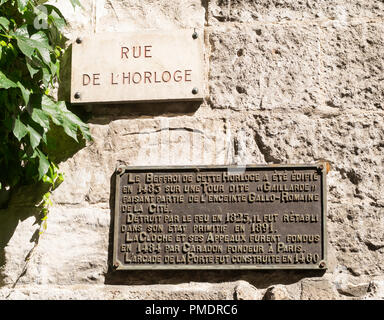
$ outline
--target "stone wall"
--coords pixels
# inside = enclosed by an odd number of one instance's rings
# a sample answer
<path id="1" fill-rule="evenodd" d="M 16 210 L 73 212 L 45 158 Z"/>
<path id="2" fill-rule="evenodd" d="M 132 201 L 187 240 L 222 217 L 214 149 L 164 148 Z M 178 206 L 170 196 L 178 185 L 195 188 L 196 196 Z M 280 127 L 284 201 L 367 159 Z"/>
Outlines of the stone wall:
<path id="1" fill-rule="evenodd" d="M 63 137 L 57 138 L 60 169 L 65 173 L 65 181 L 54 193 L 46 231 L 39 236 L 39 216 L 34 206 L 42 193 L 35 187 L 25 187 L 12 194 L 8 209 L 0 210 L 0 299 L 361 299 L 384 298 L 384 75 L 384 2 L 380 0 L 290 0 L 83 0 L 83 9 L 74 11 L 67 1 L 60 0 L 58 4 L 69 21 L 65 34 L 69 43 L 81 35 L 104 32 L 138 31 L 148 29 L 174 30 L 181 28 L 196 28 L 204 32 L 207 73 L 206 97 L 202 103 L 166 103 L 115 105 L 90 105 L 72 108 L 89 123 L 94 140 L 79 148 Z M 113 173 L 117 163 L 128 165 L 279 164 L 312 163 L 327 160 L 331 167 L 328 177 L 328 268 L 325 273 L 302 271 L 156 271 L 114 272 L 111 267 L 112 236 L 111 215 Z M 66 96 L 69 83 L 64 80 L 58 92 Z M 63 73 L 70 73 L 68 48 Z"/>

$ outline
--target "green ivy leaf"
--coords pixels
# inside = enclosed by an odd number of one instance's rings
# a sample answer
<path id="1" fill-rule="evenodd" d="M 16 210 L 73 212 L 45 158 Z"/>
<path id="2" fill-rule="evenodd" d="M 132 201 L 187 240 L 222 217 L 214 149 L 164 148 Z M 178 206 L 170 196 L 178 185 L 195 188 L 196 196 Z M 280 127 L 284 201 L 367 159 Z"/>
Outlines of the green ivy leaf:
<path id="1" fill-rule="evenodd" d="M 14 36 L 19 36 L 27 38 L 29 38 L 28 25 L 26 24 L 24 24 L 22 25 L 16 29 L 14 30 L 16 31 L 9 33 Z M 17 23 L 12 19 L 10 20 L 14 22 L 15 25 Z"/>
<path id="2" fill-rule="evenodd" d="M 43 5 L 48 9 L 48 20 L 55 25 L 58 29 L 62 29 L 66 24 L 66 21 L 64 17 L 58 8 L 47 4 Z"/>
<path id="3" fill-rule="evenodd" d="M 10 22 L 9 20 L 4 17 L 0 17 L 0 25 L 4 31 L 8 30 Z"/>
<path id="4" fill-rule="evenodd" d="M 71 137 L 77 142 L 78 142 L 77 133 L 78 130 L 77 126 L 72 123 L 68 122 L 64 122 L 63 125 L 64 130 L 67 135 Z"/>
<path id="5" fill-rule="evenodd" d="M 47 37 L 43 31 L 40 31 L 34 34 L 30 37 L 27 36 L 24 29 L 20 28 L 13 35 L 16 40 L 19 47 L 23 54 L 31 60 L 35 52 L 36 49 L 40 54 L 45 64 L 49 65 L 50 61 L 50 51 L 52 50 L 49 45 L 49 41 Z"/>
<path id="6" fill-rule="evenodd" d="M 39 168 L 38 166 L 39 179 L 40 179 L 44 176 L 45 176 L 48 171 L 50 167 L 50 164 L 47 158 L 40 150 L 36 149 L 39 160 Z"/>
<path id="7" fill-rule="evenodd" d="M 88 126 L 85 125 L 81 120 L 81 119 L 71 112 L 67 110 L 66 109 L 65 116 L 65 123 L 72 124 L 78 127 L 84 138 L 89 141 L 91 140 L 91 137 Z"/>
<path id="8" fill-rule="evenodd" d="M 59 109 L 58 109 L 56 104 L 50 99 L 45 95 L 42 98 L 42 104 L 41 102 L 42 108 L 42 110 L 48 114 L 53 122 L 53 123 L 57 125 L 61 125 L 62 123 L 62 118 L 60 115 Z"/>
<path id="9" fill-rule="evenodd" d="M 26 106 L 28 105 L 30 96 L 30 92 L 31 91 L 27 90 L 18 80 L 17 85 L 20 89 Z"/>
<path id="10" fill-rule="evenodd" d="M 31 145 L 32 149 L 36 149 L 37 147 L 40 143 L 42 137 L 41 136 L 38 132 L 29 125 L 27 125 L 27 129 L 29 134 L 30 140 Z"/>
<path id="11" fill-rule="evenodd" d="M 89 141 L 91 140 L 91 137 L 88 126 L 81 121 L 81 119 L 67 109 L 65 103 L 61 101 L 56 103 L 46 96 L 44 96 L 42 102 L 42 109 L 48 114 L 49 114 L 53 122 L 57 125 L 62 126 L 65 132 L 76 141 L 78 141 L 77 136 L 77 131 L 79 130 L 84 138 Z"/>
<path id="12" fill-rule="evenodd" d="M 49 115 L 47 115 L 44 111 L 40 109 L 34 108 L 31 116 L 33 121 L 34 121 L 44 128 L 49 129 Z"/>
<path id="13" fill-rule="evenodd" d="M 64 177 L 62 173 L 59 173 L 56 180 L 55 179 L 53 189 L 55 189 L 64 181 Z"/>
<path id="14" fill-rule="evenodd" d="M 53 180 L 47 175 L 45 175 L 42 177 L 42 181 L 48 183 L 53 184 Z"/>
<path id="15" fill-rule="evenodd" d="M 0 88 L 7 89 L 12 88 L 16 88 L 18 87 L 17 84 L 7 78 L 4 73 L 0 71 Z"/>
<path id="16" fill-rule="evenodd" d="M 57 63 L 52 63 L 51 61 L 50 66 L 51 74 L 54 75 L 56 75 L 59 71 L 59 61 L 55 62 Z"/>
<path id="17" fill-rule="evenodd" d="M 39 31 L 31 36 L 30 39 L 31 40 L 36 44 L 36 48 L 39 52 L 42 57 L 44 62 L 48 65 L 49 65 L 51 61 L 50 56 L 51 48 L 49 45 L 49 41 L 47 36 L 43 31 Z"/>
<path id="18" fill-rule="evenodd" d="M 32 60 L 31 60 L 27 58 L 27 63 L 26 61 L 27 68 L 31 76 L 31 78 L 33 78 L 35 74 L 39 72 L 39 69 L 32 66 Z"/>
<path id="19" fill-rule="evenodd" d="M 29 0 L 17 0 L 19 11 L 23 11 L 28 4 Z"/>
<path id="20" fill-rule="evenodd" d="M 23 124 L 19 118 L 18 116 L 15 120 L 13 131 L 13 133 L 18 140 L 19 142 L 28 132 L 28 131 L 27 127 Z"/>
<path id="21" fill-rule="evenodd" d="M 20 36 L 15 36 L 19 48 L 23 54 L 27 57 L 31 59 L 35 51 L 35 48 L 33 44 L 28 38 Z"/>

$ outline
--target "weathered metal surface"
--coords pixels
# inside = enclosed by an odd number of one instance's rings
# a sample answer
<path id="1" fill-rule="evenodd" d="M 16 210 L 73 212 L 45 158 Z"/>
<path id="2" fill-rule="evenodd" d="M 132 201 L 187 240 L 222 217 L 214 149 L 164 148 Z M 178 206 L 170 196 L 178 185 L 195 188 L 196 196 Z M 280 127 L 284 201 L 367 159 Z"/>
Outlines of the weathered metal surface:
<path id="1" fill-rule="evenodd" d="M 188 100 L 199 100 L 203 99 L 204 79 L 204 67 L 203 36 L 202 32 L 191 30 L 177 30 L 173 31 L 146 31 L 126 33 L 100 34 L 77 38 L 72 45 L 72 66 L 71 103 L 91 103 L 153 101 Z"/>
<path id="2" fill-rule="evenodd" d="M 117 167 L 116 174 L 113 265 L 117 269 L 326 269 L 326 168 L 323 164 L 315 165 L 249 166 L 245 168 L 216 166 L 182 167 Z"/>

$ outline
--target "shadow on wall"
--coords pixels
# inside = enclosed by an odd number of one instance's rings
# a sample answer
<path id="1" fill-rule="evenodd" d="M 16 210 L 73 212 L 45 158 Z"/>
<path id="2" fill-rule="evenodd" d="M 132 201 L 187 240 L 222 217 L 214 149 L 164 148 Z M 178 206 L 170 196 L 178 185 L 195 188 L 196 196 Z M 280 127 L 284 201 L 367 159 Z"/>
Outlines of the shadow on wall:
<path id="1" fill-rule="evenodd" d="M 7 194 L 0 193 L 0 286 L 4 285 L 4 267 L 6 263 L 6 258 L 5 249 L 14 234 L 19 223 L 31 217 L 35 217 L 36 230 L 29 241 L 37 244 L 39 240 L 39 235 L 40 227 L 42 223 L 41 208 L 36 206 L 40 203 L 44 195 L 49 189 L 49 184 L 39 183 L 36 185 L 20 185 L 8 191 Z M 64 132 L 63 128 L 58 126 L 51 122 L 50 125 L 50 130 L 47 134 L 47 147 L 44 148 L 51 160 L 57 164 L 71 157 L 77 152 L 85 146 L 85 141 L 79 138 L 79 143 L 76 142 Z M 73 112 L 81 118 L 81 120 L 86 121 L 86 115 L 73 110 Z M 25 256 L 25 263 L 33 249 Z"/>
<path id="2" fill-rule="evenodd" d="M 150 118 L 161 116 L 165 116 L 169 117 L 185 115 L 189 116 L 194 114 L 202 104 L 202 101 L 185 101 L 181 102 L 152 102 L 128 103 L 110 103 L 88 104 L 73 104 L 67 108 L 79 116 L 84 121 L 96 124 L 107 124 L 112 121 L 122 119 L 133 119 L 141 117 Z M 63 55 L 61 63 L 61 70 L 60 84 L 58 92 L 58 100 L 70 101 L 71 89 L 71 72 L 72 64 L 71 59 L 72 49 L 72 45 L 70 45 Z"/>
<path id="3" fill-rule="evenodd" d="M 37 245 L 40 236 L 39 232 L 43 216 L 41 213 L 41 208 L 37 207 L 40 203 L 45 193 L 49 191 L 50 184 L 41 183 L 34 185 L 30 185 L 18 186 L 11 190 L 7 196 L 0 200 L 4 200 L 0 204 L 0 286 L 5 285 L 4 280 L 6 276 L 4 273 L 4 267 L 6 263 L 5 249 L 14 234 L 19 223 L 31 217 L 35 217 L 35 221 L 36 229 L 29 241 Z M 85 141 L 80 139 L 78 144 L 70 136 L 66 135 L 62 127 L 58 127 L 51 123 L 51 130 L 47 133 L 48 146 L 45 151 L 55 163 L 59 163 L 71 157 L 77 152 L 85 146 Z M 24 257 L 25 266 L 33 249 Z M 19 278 L 23 275 L 21 270 Z"/>
<path id="4" fill-rule="evenodd" d="M 41 183 L 34 185 L 16 186 L 10 193 L 7 198 L 4 198 L 2 203 L 0 203 L 0 286 L 4 284 L 4 279 L 3 268 L 6 263 L 5 249 L 13 235 L 19 223 L 31 217 L 35 217 L 36 230 L 29 241 L 37 244 L 39 240 L 39 233 L 42 222 L 43 215 L 41 213 L 41 208 L 37 207 L 40 203 L 45 193 L 49 191 L 50 184 Z M 85 146 L 85 142 L 80 140 L 80 143 L 75 142 L 71 137 L 67 136 L 62 128 L 55 126 L 52 122 L 50 131 L 47 135 L 47 138 L 49 147 L 46 150 L 50 157 L 55 163 L 59 163 L 71 157 L 77 152 Z M 25 263 L 33 249 L 25 256 Z"/>
<path id="5" fill-rule="evenodd" d="M 115 191 L 115 174 L 113 174 L 110 181 L 110 200 L 109 205 L 111 209 L 110 214 L 109 242 L 108 251 L 108 270 L 105 276 L 105 284 L 110 285 L 143 285 L 166 284 L 178 284 L 192 282 L 206 282 L 210 283 L 231 282 L 241 280 L 245 280 L 257 288 L 267 288 L 273 285 L 281 284 L 286 285 L 296 283 L 302 279 L 313 277 L 320 277 L 324 275 L 327 270 L 122 270 L 116 271 L 113 267 L 113 244 L 114 222 L 114 211 L 115 201 L 114 197 Z"/>
<path id="6" fill-rule="evenodd" d="M 29 241 L 36 244 L 38 243 L 40 226 L 42 222 L 41 209 L 34 205 L 37 204 L 41 201 L 43 194 L 48 191 L 48 186 L 40 183 L 37 187 L 36 185 L 30 186 L 23 186 L 13 191 L 7 208 L 0 210 L 0 286 L 4 285 L 4 279 L 3 268 L 6 262 L 5 249 L 13 235 L 19 223 L 31 217 L 35 217 L 35 223 L 37 226 L 36 230 Z M 29 254 L 28 253 L 25 258 L 25 263 Z"/>

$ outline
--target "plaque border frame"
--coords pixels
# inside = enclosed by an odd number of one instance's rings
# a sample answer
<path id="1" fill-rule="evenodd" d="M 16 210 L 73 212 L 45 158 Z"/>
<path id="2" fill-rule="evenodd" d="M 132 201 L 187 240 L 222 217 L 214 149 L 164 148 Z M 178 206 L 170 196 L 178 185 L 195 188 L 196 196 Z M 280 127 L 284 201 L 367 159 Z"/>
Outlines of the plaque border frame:
<path id="1" fill-rule="evenodd" d="M 156 166 L 136 166 L 118 165 L 114 173 L 116 179 L 115 184 L 114 214 L 113 240 L 113 254 L 112 261 L 114 270 L 169 270 L 325 270 L 328 268 L 328 258 L 327 214 L 327 162 L 320 162 L 316 164 L 297 164 L 249 165 L 194 165 Z M 129 266 L 124 264 L 117 258 L 118 248 L 118 224 L 120 197 L 120 192 L 118 192 L 121 180 L 120 176 L 127 171 L 152 170 L 194 170 L 198 171 L 201 169 L 232 169 L 234 170 L 243 168 L 260 169 L 271 169 L 275 168 L 282 169 L 286 168 L 289 169 L 301 168 L 306 169 L 315 169 L 321 172 L 322 179 L 321 204 L 322 240 L 321 244 L 323 253 L 323 259 L 319 261 L 317 265 L 313 264 L 308 265 L 304 264 L 292 265 L 293 264 L 281 265 L 189 265 L 179 265 L 175 264 L 171 265 L 135 265 Z"/>

